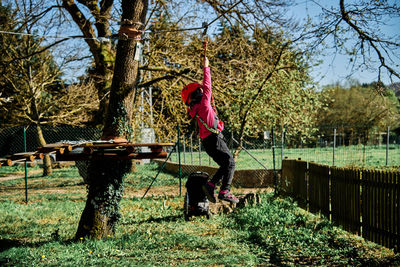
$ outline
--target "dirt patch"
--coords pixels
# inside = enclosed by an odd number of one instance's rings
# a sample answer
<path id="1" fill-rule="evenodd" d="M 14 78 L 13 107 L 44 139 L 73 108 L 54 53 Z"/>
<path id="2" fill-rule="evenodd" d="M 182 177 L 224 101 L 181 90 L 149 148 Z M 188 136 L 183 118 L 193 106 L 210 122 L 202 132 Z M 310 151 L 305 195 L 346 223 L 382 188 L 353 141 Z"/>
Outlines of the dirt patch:
<path id="1" fill-rule="evenodd" d="M 25 175 L 24 173 L 20 174 L 14 174 L 16 173 L 0 177 L 0 182 L 2 182 L 12 180 L 23 178 L 25 177 Z M 38 174 L 43 172 L 43 170 L 39 169 L 37 170 L 28 171 L 28 177 L 34 175 Z"/>

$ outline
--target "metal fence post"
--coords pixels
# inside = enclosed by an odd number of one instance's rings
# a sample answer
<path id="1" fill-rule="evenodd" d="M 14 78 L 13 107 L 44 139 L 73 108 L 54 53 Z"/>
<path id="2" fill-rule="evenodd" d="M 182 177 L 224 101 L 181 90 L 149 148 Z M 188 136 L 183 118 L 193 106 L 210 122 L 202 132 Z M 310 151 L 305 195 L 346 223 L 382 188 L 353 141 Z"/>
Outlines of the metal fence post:
<path id="1" fill-rule="evenodd" d="M 177 128 L 178 132 L 178 136 L 177 151 L 178 155 L 179 169 L 179 187 L 180 197 L 181 195 L 181 178 L 182 174 L 181 165 L 180 148 L 180 131 L 179 124 Z"/>
<path id="2" fill-rule="evenodd" d="M 336 128 L 334 128 L 333 148 L 333 159 L 332 166 L 335 166 L 335 156 L 336 140 Z"/>
<path id="3" fill-rule="evenodd" d="M 283 129 L 281 139 L 281 161 L 283 160 L 284 156 L 284 146 L 285 140 L 286 126 L 284 126 Z"/>
<path id="4" fill-rule="evenodd" d="M 273 161 L 273 167 L 274 179 L 273 184 L 274 182 L 275 195 L 277 192 L 276 193 L 277 189 L 277 182 L 276 171 L 275 154 L 275 145 L 274 128 L 273 126 L 271 130 L 272 140 L 272 145 Z"/>
<path id="5" fill-rule="evenodd" d="M 186 163 L 186 149 L 185 140 L 185 136 L 184 134 L 182 138 L 183 140 L 182 144 L 183 142 L 183 162 Z"/>
<path id="6" fill-rule="evenodd" d="M 27 161 L 26 159 L 24 164 L 25 172 L 25 202 L 28 203 L 28 183 L 27 166 Z M 27 152 L 27 148 L 26 135 L 26 129 L 27 128 L 23 127 L 23 131 L 24 147 L 24 152 Z"/>
<path id="7" fill-rule="evenodd" d="M 386 148 L 386 166 L 388 166 L 389 160 L 389 141 L 390 127 L 387 128 L 387 133 Z"/>
<path id="8" fill-rule="evenodd" d="M 190 147 L 191 161 L 192 166 L 193 164 L 193 139 L 192 141 L 193 137 L 193 134 L 191 134 L 190 137 Z"/>

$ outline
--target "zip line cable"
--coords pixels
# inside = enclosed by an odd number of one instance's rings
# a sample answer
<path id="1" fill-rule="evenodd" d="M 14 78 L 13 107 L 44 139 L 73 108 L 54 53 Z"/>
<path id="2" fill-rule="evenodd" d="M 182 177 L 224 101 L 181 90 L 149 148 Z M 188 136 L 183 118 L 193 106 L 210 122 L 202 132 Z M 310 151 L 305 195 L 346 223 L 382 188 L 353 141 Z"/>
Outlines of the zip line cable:
<path id="1" fill-rule="evenodd" d="M 81 35 L 71 36 L 59 36 L 41 35 L 25 33 L 17 32 L 1 31 L 0 29 L 0 34 L 5 34 L 25 36 L 32 36 L 41 38 L 62 39 L 73 39 L 96 40 L 103 42 L 108 41 L 112 39 L 116 39 L 118 36 L 118 34 L 114 34 L 110 37 L 86 37 Z M 147 30 L 143 31 L 143 33 L 152 34 L 162 33 L 175 32 L 179 32 L 196 30 L 200 30 L 202 29 L 206 31 L 208 27 L 214 23 L 223 16 L 235 7 L 240 3 L 243 1 L 239 0 L 238 2 L 233 5 L 214 19 L 210 22 L 203 22 L 202 26 L 181 29 L 171 30 L 165 30 L 155 31 Z M 141 40 L 145 40 L 145 38 L 143 39 L 139 39 Z M 132 38 L 126 38 L 129 39 L 134 39 Z"/>
<path id="2" fill-rule="evenodd" d="M 109 39 L 106 37 L 92 37 L 94 38 L 86 37 L 81 35 L 71 36 L 59 36 L 41 35 L 25 33 L 15 32 L 1 31 L 0 29 L 0 34 L 21 35 L 19 36 L 32 36 L 42 38 L 61 39 L 78 39 L 76 38 L 85 39 L 93 39 L 101 40 L 102 38 Z"/>

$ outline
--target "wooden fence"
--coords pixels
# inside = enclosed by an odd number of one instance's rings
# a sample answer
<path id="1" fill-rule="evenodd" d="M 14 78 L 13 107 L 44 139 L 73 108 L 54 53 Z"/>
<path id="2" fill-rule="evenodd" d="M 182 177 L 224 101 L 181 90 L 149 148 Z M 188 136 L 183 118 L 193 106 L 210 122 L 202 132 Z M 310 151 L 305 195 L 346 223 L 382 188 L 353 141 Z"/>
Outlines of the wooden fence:
<path id="1" fill-rule="evenodd" d="M 400 172 L 371 170 L 367 170 L 355 168 L 346 168 L 332 167 L 299 160 L 285 159 L 282 163 L 282 174 L 278 186 L 280 193 L 290 195 L 299 201 L 300 205 L 312 212 L 320 212 L 336 224 L 341 226 L 348 231 L 360 235 L 366 239 L 390 248 L 396 252 L 400 252 Z"/>

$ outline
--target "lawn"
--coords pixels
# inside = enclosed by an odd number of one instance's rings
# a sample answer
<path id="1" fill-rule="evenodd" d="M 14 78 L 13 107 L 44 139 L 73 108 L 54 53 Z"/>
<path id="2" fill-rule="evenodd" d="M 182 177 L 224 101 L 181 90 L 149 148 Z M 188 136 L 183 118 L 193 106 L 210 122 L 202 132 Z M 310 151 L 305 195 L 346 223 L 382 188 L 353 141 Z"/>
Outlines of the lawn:
<path id="1" fill-rule="evenodd" d="M 121 203 L 122 218 L 114 235 L 105 240 L 81 240 L 77 242 L 72 241 L 86 200 L 86 189 L 75 167 L 57 169 L 51 177 L 40 177 L 40 172 L 29 177 L 29 203 L 25 204 L 24 177 L 5 181 L 4 177 L 23 172 L 21 167 L 0 167 L 0 261 L 1 266 L 148 266 L 249 266 L 332 265 L 373 266 L 390 265 L 395 266 L 400 264 L 400 256 L 385 248 L 348 233 L 336 227 L 320 216 L 311 214 L 299 208 L 291 199 L 276 197 L 269 193 L 259 193 L 262 200 L 260 204 L 239 209 L 232 213 L 214 215 L 209 219 L 198 217 L 186 223 L 183 217 L 183 197 L 179 195 L 178 179 L 170 174 L 161 173 L 146 197 L 142 199 L 143 194 L 157 173 L 156 165 L 138 165 L 137 172 L 129 174 L 125 180 L 125 195 Z M 245 193 L 245 189 L 235 188 L 236 193 Z"/>

